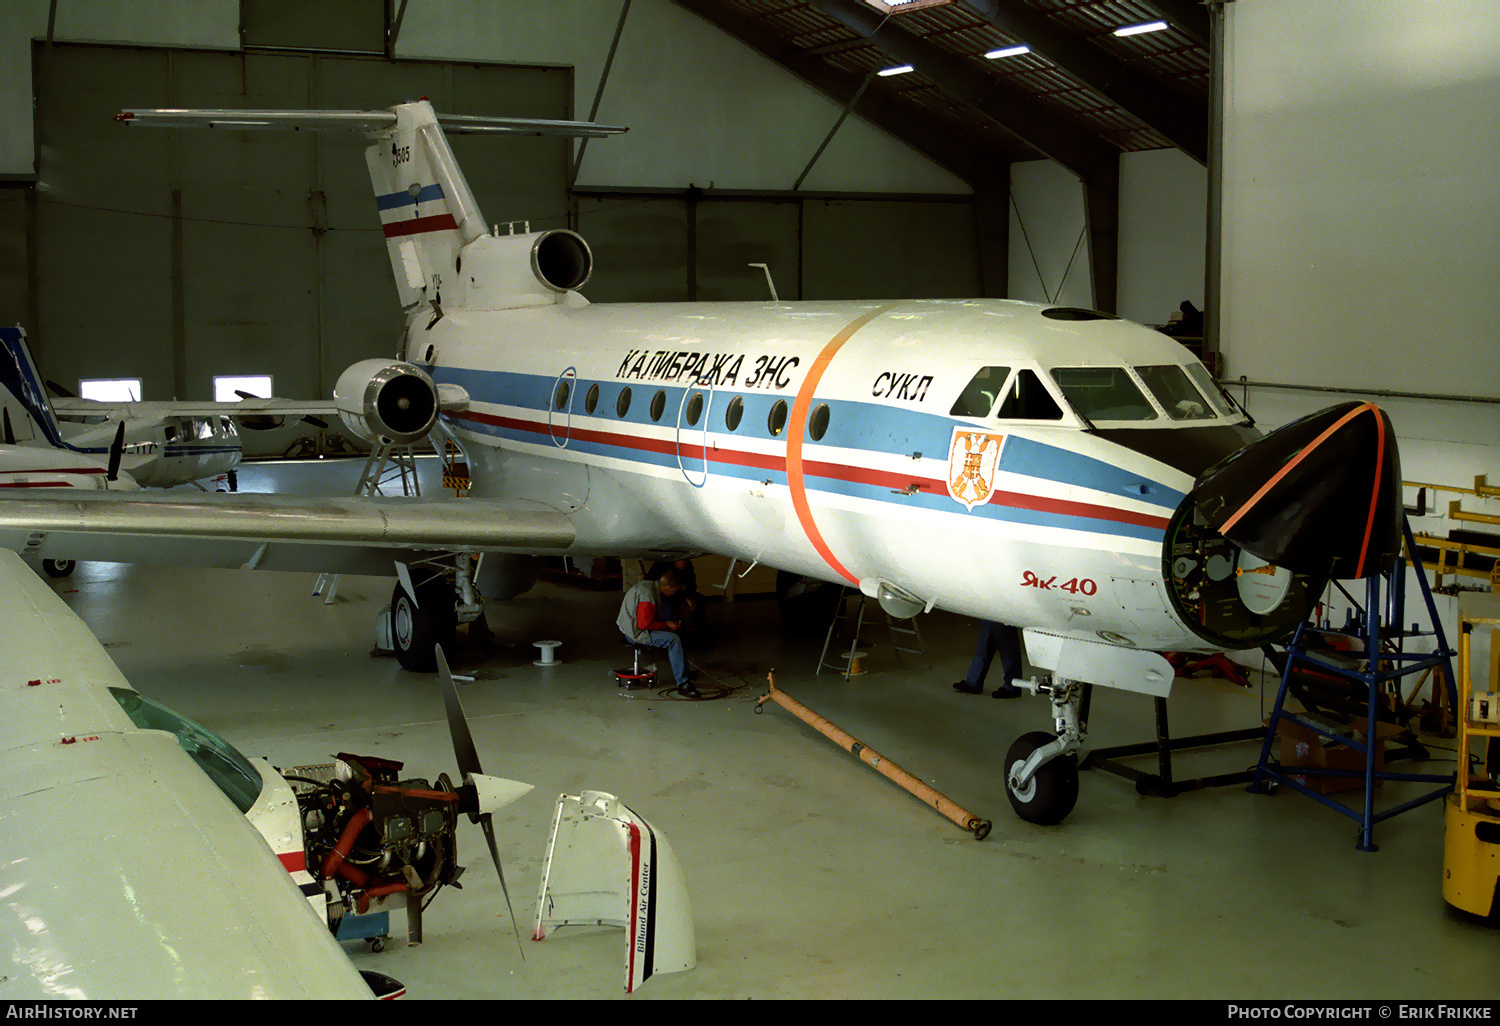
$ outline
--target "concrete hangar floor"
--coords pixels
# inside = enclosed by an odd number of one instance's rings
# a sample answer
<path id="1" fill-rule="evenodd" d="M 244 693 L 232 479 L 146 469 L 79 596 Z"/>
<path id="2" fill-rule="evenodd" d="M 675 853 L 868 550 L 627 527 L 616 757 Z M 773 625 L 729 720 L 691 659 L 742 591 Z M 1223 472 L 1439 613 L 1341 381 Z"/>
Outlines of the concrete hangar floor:
<path id="1" fill-rule="evenodd" d="M 610 669 L 628 661 L 612 626 L 620 596 L 542 584 L 521 598 L 491 605 L 494 645 L 455 652 L 468 719 L 487 772 L 533 783 L 536 790 L 494 817 L 521 938 L 528 938 L 557 795 L 596 789 L 616 794 L 669 838 L 685 873 L 697 932 L 697 968 L 648 980 L 634 998 L 1200 998 L 1493 999 L 1500 961 L 1496 930 L 1451 914 L 1441 898 L 1443 824 L 1439 802 L 1376 825 L 1377 854 L 1355 851 L 1356 824 L 1293 792 L 1252 797 L 1239 785 L 1150 799 L 1116 774 L 1083 772 L 1079 805 L 1060 827 L 1036 827 L 1011 815 L 999 762 L 1015 737 L 1051 723 L 1044 699 L 957 695 L 951 687 L 969 660 L 974 623 L 938 612 L 922 622 L 931 669 L 892 651 L 882 629 L 867 630 L 866 676 L 815 675 L 822 638 L 785 638 L 773 601 L 712 605 L 713 647 L 691 655 L 710 688 L 701 701 L 617 688 Z M 401 760 L 413 776 L 455 771 L 438 685 L 372 653 L 375 616 L 390 598 L 390 580 L 344 577 L 333 606 L 311 596 L 311 576 L 92 564 L 53 585 L 92 628 L 135 687 L 282 768 L 325 761 L 340 750 Z M 401 979 L 412 998 L 603 998 L 623 995 L 623 931 L 567 927 L 540 943 L 516 939 L 478 828 L 460 823 L 464 889 L 441 891 L 426 914 L 426 944 L 404 946 L 404 916 L 392 914 L 393 943 L 377 954 L 361 941 L 345 945 L 354 963 Z M 772 667 L 780 687 L 994 825 L 987 839 L 977 840 L 773 704 L 752 714 Z M 1169 705 L 1177 736 L 1260 723 L 1275 692 L 1202 681 L 1180 683 Z M 1155 737 L 1150 699 L 1102 690 L 1095 695 L 1090 745 L 1119 745 Z M 1252 765 L 1258 748 L 1247 743 L 1176 759 L 1178 780 Z M 555 668 L 534 667 L 539 639 L 560 639 Z M 1387 784 L 1387 801 L 1424 785 Z M 1451 758 L 1451 742 L 1432 741 L 1435 758 Z"/>

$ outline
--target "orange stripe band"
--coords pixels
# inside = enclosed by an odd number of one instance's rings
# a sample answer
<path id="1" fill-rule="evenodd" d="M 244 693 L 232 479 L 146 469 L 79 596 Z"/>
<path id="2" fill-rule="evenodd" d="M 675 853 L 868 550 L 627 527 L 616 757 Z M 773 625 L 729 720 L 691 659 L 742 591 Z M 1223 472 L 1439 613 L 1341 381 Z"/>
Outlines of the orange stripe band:
<path id="1" fill-rule="evenodd" d="M 1366 577 L 1365 565 L 1373 532 L 1374 521 L 1383 475 L 1384 429 L 1381 411 L 1372 405 L 1371 408 L 1377 420 L 1377 440 L 1376 462 L 1373 475 L 1374 481 L 1364 537 L 1359 560 L 1356 566 L 1356 577 Z"/>
<path id="2" fill-rule="evenodd" d="M 1308 445 L 1293 459 L 1267 482 L 1237 511 L 1217 529 L 1220 534 L 1225 534 L 1258 502 L 1280 481 L 1317 447 L 1353 418 L 1366 410 L 1378 410 L 1373 404 L 1366 403 L 1351 411 L 1328 428 Z"/>
<path id="3" fill-rule="evenodd" d="M 872 320 L 907 301 L 901 301 L 882 305 L 866 313 L 846 326 L 828 342 L 813 362 L 796 396 L 787 430 L 786 472 L 793 506 L 803 530 L 816 551 L 835 572 L 850 583 L 858 585 L 860 581 L 833 554 L 814 521 L 806 493 L 803 462 L 803 438 L 816 389 L 832 359 L 853 335 Z"/>

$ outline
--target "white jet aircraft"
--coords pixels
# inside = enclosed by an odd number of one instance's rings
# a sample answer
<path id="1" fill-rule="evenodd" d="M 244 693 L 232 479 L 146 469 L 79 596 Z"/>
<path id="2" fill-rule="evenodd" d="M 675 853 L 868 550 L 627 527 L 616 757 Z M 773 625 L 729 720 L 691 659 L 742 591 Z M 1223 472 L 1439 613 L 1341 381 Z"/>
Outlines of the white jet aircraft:
<path id="1" fill-rule="evenodd" d="M 1077 801 L 1076 753 L 1085 738 L 1087 684 L 1165 696 L 1174 676 L 1159 652 L 1241 650 L 1283 637 L 1310 612 L 1335 561 L 1335 532 L 1306 530 L 1309 521 L 1358 519 L 1338 495 L 1309 511 L 1297 502 L 1311 470 L 1336 483 L 1359 467 L 1371 514 L 1352 566 L 1392 552 L 1390 517 L 1372 499 L 1391 495 L 1389 424 L 1372 405 L 1261 437 L 1199 362 L 1170 337 L 1103 313 L 1001 300 L 589 304 L 578 292 L 591 273 L 590 248 L 567 229 L 512 235 L 490 233 L 444 136 L 444 130 L 604 134 L 602 126 L 437 116 L 425 100 L 375 112 L 129 111 L 119 116 L 128 125 L 364 130 L 373 140 L 366 159 L 407 325 L 397 358 L 361 361 L 341 376 L 334 396 L 344 420 L 367 439 L 407 444 L 435 431 L 459 444 L 473 475 L 468 497 L 438 501 L 360 499 L 152 503 L 23 500 L 0 504 L 0 537 L 47 552 L 106 550 L 127 532 L 134 552 L 169 543 L 168 559 L 185 560 L 184 535 L 215 539 L 219 559 L 287 566 L 289 544 L 387 547 L 454 553 L 443 569 L 399 567 L 392 612 L 398 653 L 408 668 L 430 667 L 433 643 L 481 610 L 481 594 L 507 596 L 530 586 L 538 553 L 666 558 L 708 551 L 859 589 L 899 617 L 937 608 L 1024 627 L 1029 661 L 1045 674 L 1057 732 L 1025 734 L 1006 755 L 1010 799 L 1021 817 L 1057 823 Z M 1336 440 L 1369 423 L 1382 442 L 1373 470 Z"/>

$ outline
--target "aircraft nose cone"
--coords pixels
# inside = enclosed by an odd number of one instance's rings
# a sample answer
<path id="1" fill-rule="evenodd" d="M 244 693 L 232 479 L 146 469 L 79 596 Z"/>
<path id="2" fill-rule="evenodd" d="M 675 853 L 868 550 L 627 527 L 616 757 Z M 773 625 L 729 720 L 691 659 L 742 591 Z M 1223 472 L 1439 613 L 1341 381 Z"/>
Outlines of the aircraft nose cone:
<path id="1" fill-rule="evenodd" d="M 1306 574 L 1327 574 L 1342 579 L 1363 578 L 1392 565 L 1399 556 L 1402 536 L 1401 475 L 1396 439 L 1387 414 L 1372 403 L 1349 403 L 1332 407 L 1293 422 L 1250 444 L 1201 474 L 1192 493 L 1197 513 L 1214 529 L 1245 550 L 1273 564 Z"/>

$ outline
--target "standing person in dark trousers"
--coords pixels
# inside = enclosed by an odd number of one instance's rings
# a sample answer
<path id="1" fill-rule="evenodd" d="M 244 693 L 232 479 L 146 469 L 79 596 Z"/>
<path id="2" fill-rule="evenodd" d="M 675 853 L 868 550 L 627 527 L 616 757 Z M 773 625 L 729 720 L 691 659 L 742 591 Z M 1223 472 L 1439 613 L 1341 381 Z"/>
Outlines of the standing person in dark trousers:
<path id="1" fill-rule="evenodd" d="M 1005 682 L 992 693 L 995 698 L 1013 698 L 1024 692 L 1013 683 L 1022 675 L 1022 664 L 1020 634 L 1015 626 L 992 621 L 981 621 L 980 631 L 973 657 L 966 677 L 953 685 L 954 690 L 968 694 L 983 694 L 984 682 L 993 658 L 998 651 L 1005 676 Z"/>

